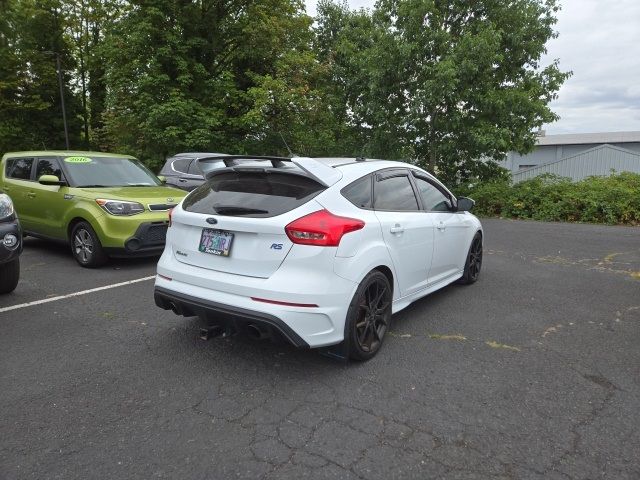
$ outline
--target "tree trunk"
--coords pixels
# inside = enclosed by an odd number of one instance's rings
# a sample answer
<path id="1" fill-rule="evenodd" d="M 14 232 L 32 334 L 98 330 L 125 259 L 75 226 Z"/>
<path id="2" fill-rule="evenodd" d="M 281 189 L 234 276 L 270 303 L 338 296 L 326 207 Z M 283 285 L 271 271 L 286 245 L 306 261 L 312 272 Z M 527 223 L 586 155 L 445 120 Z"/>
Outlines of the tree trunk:
<path id="1" fill-rule="evenodd" d="M 435 150 L 434 145 L 432 144 L 429 150 L 429 155 L 428 170 L 430 173 L 435 175 L 435 171 L 436 163 L 437 158 Z"/>
<path id="2" fill-rule="evenodd" d="M 435 175 L 436 164 L 437 160 L 436 143 L 436 130 L 435 123 L 437 115 L 437 111 L 435 111 L 430 114 L 429 147 L 428 148 L 429 153 L 428 170 L 430 173 Z"/>

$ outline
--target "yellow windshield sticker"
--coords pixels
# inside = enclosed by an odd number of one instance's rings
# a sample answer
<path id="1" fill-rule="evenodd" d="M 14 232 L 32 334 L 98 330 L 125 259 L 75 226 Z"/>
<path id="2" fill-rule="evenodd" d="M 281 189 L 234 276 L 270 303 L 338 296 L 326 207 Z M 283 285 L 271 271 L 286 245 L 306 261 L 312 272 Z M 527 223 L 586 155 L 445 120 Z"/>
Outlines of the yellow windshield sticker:
<path id="1" fill-rule="evenodd" d="M 70 156 L 72 157 L 68 157 L 64 158 L 64 161 L 68 163 L 90 163 L 92 162 L 91 158 L 86 157 L 82 156 Z"/>

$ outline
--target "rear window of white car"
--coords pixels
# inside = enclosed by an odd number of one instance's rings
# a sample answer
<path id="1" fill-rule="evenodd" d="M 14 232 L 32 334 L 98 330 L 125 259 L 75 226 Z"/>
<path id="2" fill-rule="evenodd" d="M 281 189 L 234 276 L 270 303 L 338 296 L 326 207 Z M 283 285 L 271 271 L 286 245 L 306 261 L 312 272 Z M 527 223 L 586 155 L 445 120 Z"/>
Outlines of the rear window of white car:
<path id="1" fill-rule="evenodd" d="M 275 216 L 292 210 L 307 202 L 326 188 L 314 180 L 305 176 L 273 171 L 251 171 L 245 172 L 234 171 L 216 174 L 186 197 L 183 203 L 183 210 L 196 213 L 263 218 Z"/>

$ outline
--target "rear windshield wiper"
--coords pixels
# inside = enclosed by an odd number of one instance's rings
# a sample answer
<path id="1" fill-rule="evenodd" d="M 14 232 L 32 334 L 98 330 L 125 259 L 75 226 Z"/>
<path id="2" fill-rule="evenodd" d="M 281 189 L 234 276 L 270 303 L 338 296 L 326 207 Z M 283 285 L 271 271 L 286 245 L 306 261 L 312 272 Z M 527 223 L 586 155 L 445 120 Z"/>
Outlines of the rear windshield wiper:
<path id="1" fill-rule="evenodd" d="M 266 214 L 270 213 L 266 210 L 258 209 L 236 206 L 215 206 L 214 208 L 218 214 L 224 215 L 228 215 L 257 214 Z"/>

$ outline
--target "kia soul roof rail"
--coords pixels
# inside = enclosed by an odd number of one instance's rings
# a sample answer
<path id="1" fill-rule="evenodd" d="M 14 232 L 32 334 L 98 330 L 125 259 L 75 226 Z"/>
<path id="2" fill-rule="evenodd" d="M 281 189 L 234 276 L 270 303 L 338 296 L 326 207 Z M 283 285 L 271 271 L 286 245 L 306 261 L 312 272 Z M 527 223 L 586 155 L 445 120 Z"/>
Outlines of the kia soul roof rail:
<path id="1" fill-rule="evenodd" d="M 338 170 L 315 159 L 308 157 L 294 157 L 290 158 L 286 157 L 268 156 L 240 155 L 218 155 L 198 158 L 197 163 L 206 162 L 210 160 L 221 160 L 227 168 L 231 168 L 241 166 L 241 160 L 258 161 L 270 162 L 272 168 L 287 168 L 286 162 L 295 165 L 307 175 L 326 187 L 329 187 L 339 181 L 342 177 L 342 173 Z M 224 170 L 213 170 L 215 171 L 203 172 L 206 179 Z"/>

